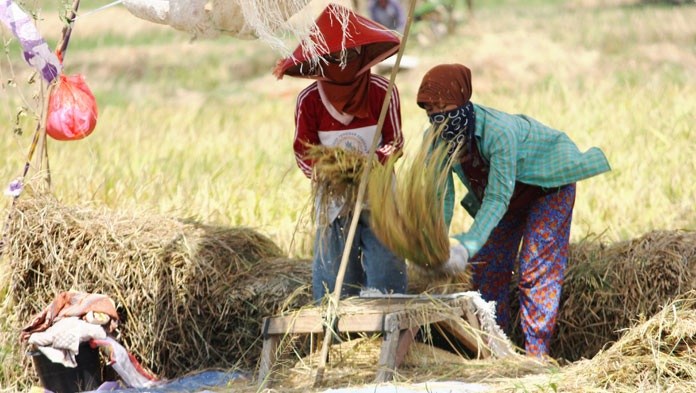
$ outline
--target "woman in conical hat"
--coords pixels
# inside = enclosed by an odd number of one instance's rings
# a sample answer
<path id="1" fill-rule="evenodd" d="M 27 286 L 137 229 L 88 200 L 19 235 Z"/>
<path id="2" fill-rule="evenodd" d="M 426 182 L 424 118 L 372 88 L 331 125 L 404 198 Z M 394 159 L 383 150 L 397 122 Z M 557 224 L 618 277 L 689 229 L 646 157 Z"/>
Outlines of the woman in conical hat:
<path id="1" fill-rule="evenodd" d="M 519 260 L 519 279 L 521 319 L 527 355 L 546 357 L 557 314 L 567 257 L 570 228 L 577 182 L 610 170 L 609 163 L 601 150 L 594 147 L 583 153 L 565 133 L 551 128 L 525 115 L 514 115 L 470 102 L 472 87 L 471 71 L 462 64 L 442 64 L 431 69 L 424 76 L 417 95 L 417 102 L 426 112 L 432 124 L 437 127 L 444 124 L 437 142 L 447 145 L 449 157 L 455 161 L 449 170 L 445 194 L 445 219 L 449 227 L 454 206 L 454 174 L 469 191 L 460 203 L 475 220 L 468 231 L 451 235 L 450 258 L 444 265 L 444 271 L 455 272 L 464 270 L 470 257 L 474 288 L 480 291 L 485 300 L 496 302 L 498 324 L 506 331 L 509 327 L 508 295 L 515 263 Z"/>
<path id="2" fill-rule="evenodd" d="M 279 61 L 274 73 L 280 80 L 284 75 L 314 79 L 313 83 L 298 95 L 295 114 L 295 136 L 293 145 L 298 166 L 308 178 L 312 177 L 312 161 L 305 158 L 308 145 L 340 146 L 367 155 L 372 143 L 389 82 L 384 77 L 370 73 L 370 68 L 398 51 L 400 39 L 386 28 L 343 7 L 331 3 L 316 20 L 319 33 L 309 38 L 312 42 L 299 45 L 291 57 Z M 342 288 L 342 296 L 356 295 L 361 288 L 376 289 L 384 293 L 405 293 L 407 284 L 405 261 L 398 258 L 373 235 L 369 225 L 369 209 L 361 213 Z M 345 234 L 349 221 L 341 202 L 332 205 L 326 222 L 318 222 L 314 250 L 313 273 L 313 291 L 316 300 L 333 291 L 345 243 Z M 402 149 L 403 141 L 398 90 L 394 87 L 376 154 L 381 163 Z M 320 58 L 309 58 L 306 54 L 308 45 L 320 49 Z"/>

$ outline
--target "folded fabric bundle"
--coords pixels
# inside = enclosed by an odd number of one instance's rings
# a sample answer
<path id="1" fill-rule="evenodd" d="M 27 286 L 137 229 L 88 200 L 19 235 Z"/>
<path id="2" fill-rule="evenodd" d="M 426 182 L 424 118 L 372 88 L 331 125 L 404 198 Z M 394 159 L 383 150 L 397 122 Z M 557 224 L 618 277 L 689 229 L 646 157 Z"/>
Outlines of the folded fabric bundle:
<path id="1" fill-rule="evenodd" d="M 64 318 L 73 317 L 77 317 L 85 319 L 93 319 L 92 322 L 98 322 L 109 323 L 103 327 L 107 333 L 112 332 L 118 325 L 119 318 L 113 301 L 107 295 L 91 294 L 80 292 L 69 291 L 58 294 L 51 304 L 32 318 L 31 322 L 24 327 L 20 335 L 21 340 L 26 342 L 33 333 L 45 331 L 51 326 Z M 104 319 L 106 315 L 110 318 L 108 320 Z"/>
<path id="2" fill-rule="evenodd" d="M 118 325 L 119 318 L 113 301 L 105 295 L 69 291 L 58 294 L 51 304 L 32 318 L 31 322 L 22 329 L 21 339 L 29 345 L 33 345 L 51 361 L 69 367 L 77 367 L 76 357 L 79 350 L 80 343 L 89 341 L 92 348 L 103 347 L 107 352 L 109 359 L 108 365 L 112 366 L 128 387 L 139 388 L 150 387 L 159 381 L 144 370 L 137 360 L 121 345 L 106 333 L 112 333 Z"/>
<path id="3" fill-rule="evenodd" d="M 80 343 L 94 339 L 106 339 L 106 333 L 103 327 L 99 325 L 92 324 L 77 317 L 69 317 L 60 320 L 44 331 L 31 334 L 27 342 L 29 345 L 36 345 L 39 350 L 50 360 L 55 363 L 60 363 L 67 367 L 77 367 L 76 356 L 78 353 Z"/>

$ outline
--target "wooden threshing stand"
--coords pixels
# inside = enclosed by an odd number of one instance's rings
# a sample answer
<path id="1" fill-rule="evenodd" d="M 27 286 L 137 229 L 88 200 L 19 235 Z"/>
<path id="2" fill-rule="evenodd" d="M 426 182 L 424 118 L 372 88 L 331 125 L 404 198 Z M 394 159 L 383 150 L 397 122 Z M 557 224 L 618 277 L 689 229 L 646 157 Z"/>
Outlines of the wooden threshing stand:
<path id="1" fill-rule="evenodd" d="M 431 324 L 436 324 L 445 329 L 462 344 L 482 358 L 495 357 L 506 357 L 513 354 L 512 346 L 505 336 L 490 318 L 494 318 L 480 306 L 485 303 L 477 292 L 465 292 L 446 296 L 408 295 L 386 295 L 354 297 L 341 301 L 337 322 L 332 329 L 335 333 L 382 333 L 383 339 L 375 382 L 384 382 L 390 380 L 395 370 L 403 359 L 419 328 Z M 286 315 L 265 318 L 262 325 L 263 339 L 263 347 L 258 376 L 259 388 L 269 386 L 280 340 L 287 335 L 308 334 L 325 334 L 325 307 L 317 306 L 290 313 Z"/>

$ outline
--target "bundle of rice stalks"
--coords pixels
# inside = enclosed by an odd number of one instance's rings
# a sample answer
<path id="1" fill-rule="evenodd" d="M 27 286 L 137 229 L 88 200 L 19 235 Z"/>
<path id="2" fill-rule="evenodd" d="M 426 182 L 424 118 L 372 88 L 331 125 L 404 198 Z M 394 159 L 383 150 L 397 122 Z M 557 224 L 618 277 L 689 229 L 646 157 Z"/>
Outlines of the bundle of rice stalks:
<path id="1" fill-rule="evenodd" d="M 270 239 L 248 228 L 219 227 L 147 214 L 121 213 L 91 206 L 65 207 L 50 196 L 21 199 L 10 223 L 4 261 L 11 269 L 8 294 L 2 307 L 2 343 L 13 353 L 3 359 L 3 370 L 24 363 L 25 380 L 33 376 L 21 354 L 17 338 L 21 327 L 52 301 L 57 294 L 70 289 L 107 295 L 115 301 L 121 320 L 119 341 L 147 367 L 159 376 L 172 378 L 193 370 L 211 367 L 254 369 L 260 353 L 260 323 L 264 317 L 310 302 L 311 265 L 303 261 L 283 259 L 281 251 Z M 0 381 L 4 387 L 19 381 Z"/>
<path id="2" fill-rule="evenodd" d="M 356 202 L 361 176 L 365 167 L 366 157 L 358 152 L 342 148 L 310 144 L 304 158 L 313 161 L 313 197 L 315 201 L 315 215 L 318 211 L 321 222 L 326 222 L 328 211 L 337 201 L 345 201 L 347 206 L 353 206 Z"/>
<path id="3" fill-rule="evenodd" d="M 584 242 L 570 245 L 568 263 L 563 284 L 558 317 L 551 345 L 551 356 L 573 361 L 583 358 L 590 358 L 609 343 L 618 339 L 621 330 L 628 328 L 642 315 L 653 315 L 659 312 L 664 304 L 689 291 L 696 288 L 696 232 L 680 231 L 656 231 L 645 234 L 639 238 L 607 245 L 598 240 Z M 518 345 L 522 345 L 524 339 L 520 328 L 518 308 L 519 304 L 518 290 L 516 278 L 512 283 L 510 303 L 518 321 L 512 325 L 511 337 Z"/>
<path id="4" fill-rule="evenodd" d="M 441 191 L 446 183 L 447 167 L 452 164 L 448 161 L 446 146 L 442 145 L 432 150 L 433 142 L 437 136 L 436 130 L 430 129 L 414 156 L 399 168 L 394 182 L 394 170 L 395 160 L 391 159 L 385 166 L 376 166 L 370 175 L 368 193 L 372 211 L 371 218 L 371 226 L 376 236 L 397 255 L 423 268 L 428 269 L 439 266 L 449 258 L 449 245 L 448 230 L 444 215 L 444 195 Z"/>

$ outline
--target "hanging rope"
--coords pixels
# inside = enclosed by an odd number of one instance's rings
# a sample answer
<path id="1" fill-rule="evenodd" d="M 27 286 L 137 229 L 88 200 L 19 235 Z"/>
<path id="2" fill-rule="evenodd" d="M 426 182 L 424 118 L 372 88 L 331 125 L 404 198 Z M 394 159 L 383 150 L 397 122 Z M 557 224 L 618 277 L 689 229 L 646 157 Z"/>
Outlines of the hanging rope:
<path id="1" fill-rule="evenodd" d="M 117 0 L 113 2 L 97 8 L 90 11 L 82 15 L 76 16 L 72 21 L 71 26 L 79 19 L 83 18 L 95 13 L 111 7 L 119 4 L 123 2 L 123 0 Z"/>

